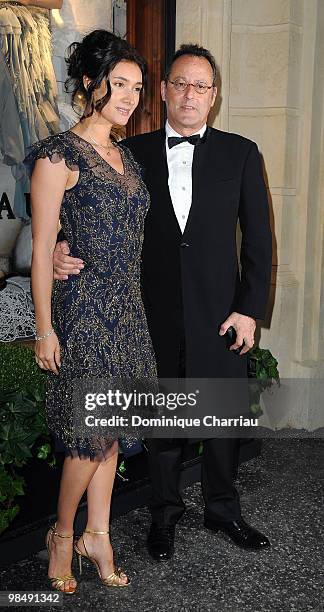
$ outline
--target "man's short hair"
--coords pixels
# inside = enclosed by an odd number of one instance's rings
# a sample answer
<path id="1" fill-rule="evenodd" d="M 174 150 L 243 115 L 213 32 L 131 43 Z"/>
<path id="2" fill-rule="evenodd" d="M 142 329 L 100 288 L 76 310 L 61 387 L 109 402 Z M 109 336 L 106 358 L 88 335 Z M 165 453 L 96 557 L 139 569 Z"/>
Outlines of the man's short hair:
<path id="1" fill-rule="evenodd" d="M 211 52 L 203 47 L 196 44 L 190 43 L 182 44 L 178 50 L 175 53 L 167 69 L 164 78 L 165 83 L 169 78 L 172 67 L 175 61 L 179 58 L 186 55 L 196 57 L 202 57 L 206 59 L 209 63 L 212 69 L 213 73 L 213 86 L 217 86 L 216 85 L 218 74 L 218 68 L 214 57 Z"/>

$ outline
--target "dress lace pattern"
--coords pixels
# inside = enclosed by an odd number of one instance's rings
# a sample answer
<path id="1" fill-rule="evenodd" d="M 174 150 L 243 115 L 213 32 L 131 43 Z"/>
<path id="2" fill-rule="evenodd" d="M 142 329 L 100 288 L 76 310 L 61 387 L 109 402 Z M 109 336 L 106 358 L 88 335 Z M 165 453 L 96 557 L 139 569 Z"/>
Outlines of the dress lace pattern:
<path id="1" fill-rule="evenodd" d="M 69 454 L 99 459 L 105 458 L 115 440 L 107 435 L 106 439 L 86 438 L 76 438 L 73 423 L 72 397 L 74 380 L 120 378 L 149 380 L 156 385 L 156 364 L 142 301 L 140 283 L 141 254 L 144 232 L 144 220 L 149 207 L 149 194 L 141 177 L 140 168 L 127 148 L 119 143 L 125 174 L 120 174 L 105 161 L 89 143 L 70 130 L 47 138 L 33 146 L 25 161 L 31 172 L 37 159 L 48 157 L 54 164 L 64 159 L 65 164 L 72 170 L 79 170 L 78 184 L 65 192 L 61 207 L 60 219 L 62 230 L 69 243 L 71 255 L 83 259 L 85 266 L 79 275 L 71 275 L 67 281 L 55 281 L 52 296 L 52 321 L 61 345 L 61 366 L 59 376 L 48 372 L 46 401 L 48 425 Z"/>

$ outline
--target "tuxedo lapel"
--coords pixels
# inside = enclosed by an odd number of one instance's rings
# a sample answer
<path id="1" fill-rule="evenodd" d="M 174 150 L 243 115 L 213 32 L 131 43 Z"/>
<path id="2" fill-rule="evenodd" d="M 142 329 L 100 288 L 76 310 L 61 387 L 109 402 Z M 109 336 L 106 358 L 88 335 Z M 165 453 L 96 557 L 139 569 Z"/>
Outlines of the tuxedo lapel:
<path id="1" fill-rule="evenodd" d="M 187 238 L 194 223 L 195 217 L 198 212 L 199 215 L 200 202 L 206 191 L 206 182 L 210 173 L 208 168 L 211 168 L 211 172 L 213 172 L 211 155 L 210 144 L 210 129 L 208 126 L 202 141 L 199 145 L 195 146 L 192 167 L 192 201 L 186 225 L 183 234 L 183 238 Z"/>
<path id="2" fill-rule="evenodd" d="M 156 195 L 152 200 L 151 205 L 153 208 L 156 203 L 159 209 L 154 211 L 165 225 L 168 232 L 178 239 L 182 235 L 174 210 L 170 194 L 168 183 L 168 169 L 165 145 L 165 130 L 163 129 L 158 133 L 157 141 L 151 151 L 152 155 L 150 163 L 151 175 L 151 183 L 154 187 L 154 191 Z"/>

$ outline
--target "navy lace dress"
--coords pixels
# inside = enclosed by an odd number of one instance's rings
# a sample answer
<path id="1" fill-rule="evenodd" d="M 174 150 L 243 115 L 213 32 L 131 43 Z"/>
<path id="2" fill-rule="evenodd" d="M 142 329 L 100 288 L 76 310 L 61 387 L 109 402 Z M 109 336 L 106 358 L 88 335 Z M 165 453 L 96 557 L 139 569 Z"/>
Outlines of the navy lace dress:
<path id="1" fill-rule="evenodd" d="M 73 411 L 73 381 L 78 380 L 122 378 L 156 380 L 156 362 L 141 297 L 140 282 L 141 250 L 143 241 L 145 217 L 149 207 L 149 195 L 140 173 L 140 168 L 128 148 L 118 143 L 124 167 L 124 174 L 120 174 L 107 163 L 89 143 L 70 130 L 47 138 L 33 146 L 25 162 L 31 173 L 36 159 L 48 157 L 54 164 L 64 159 L 67 167 L 80 173 L 77 184 L 65 192 L 61 207 L 60 218 L 61 227 L 69 244 L 71 255 L 83 259 L 85 266 L 79 275 L 71 275 L 67 281 L 54 281 L 52 300 L 52 322 L 60 343 L 61 351 L 61 367 L 58 376 L 51 372 L 47 372 L 46 408 L 48 425 L 62 449 L 72 456 L 89 457 L 99 460 L 107 457 L 116 438 L 108 433 L 99 439 L 94 436 L 82 437 L 75 431 Z M 135 441 L 130 436 L 129 445 Z"/>

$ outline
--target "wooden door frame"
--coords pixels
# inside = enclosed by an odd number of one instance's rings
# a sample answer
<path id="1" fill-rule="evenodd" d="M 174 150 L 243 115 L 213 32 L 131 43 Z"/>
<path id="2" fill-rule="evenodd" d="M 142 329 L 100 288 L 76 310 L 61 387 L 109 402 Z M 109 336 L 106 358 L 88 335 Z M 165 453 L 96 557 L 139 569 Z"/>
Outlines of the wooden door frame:
<path id="1" fill-rule="evenodd" d="M 160 83 L 167 67 L 174 53 L 175 45 L 175 34 L 176 0 L 127 0 L 127 39 L 148 62 L 148 82 L 145 97 L 145 109 L 138 108 L 127 125 L 127 135 L 129 136 L 159 129 L 165 122 L 165 112 L 160 93 Z"/>

